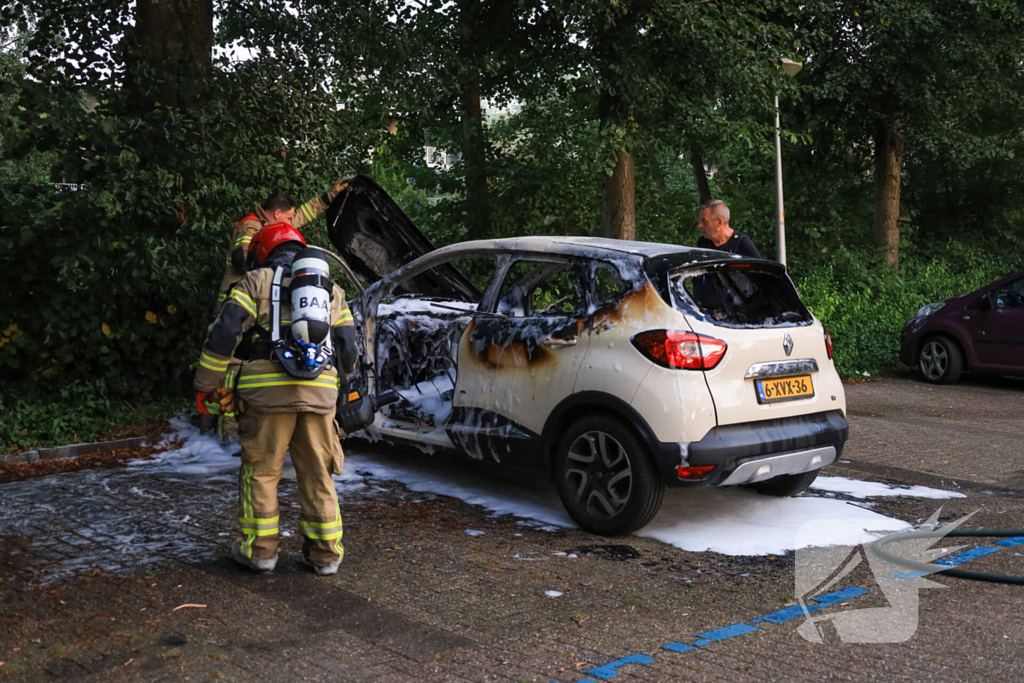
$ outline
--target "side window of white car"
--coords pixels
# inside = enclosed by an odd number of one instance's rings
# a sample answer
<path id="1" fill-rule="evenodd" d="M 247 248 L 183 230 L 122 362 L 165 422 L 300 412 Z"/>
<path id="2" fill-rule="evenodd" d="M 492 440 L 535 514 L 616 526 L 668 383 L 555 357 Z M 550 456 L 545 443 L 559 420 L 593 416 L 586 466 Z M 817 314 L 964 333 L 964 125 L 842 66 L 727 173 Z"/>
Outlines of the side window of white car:
<path id="1" fill-rule="evenodd" d="M 597 262 L 592 265 L 593 302 L 595 307 L 616 303 L 626 292 L 626 287 L 620 278 L 618 273 L 611 265 Z"/>
<path id="2" fill-rule="evenodd" d="M 498 295 L 497 312 L 510 317 L 555 316 L 571 316 L 580 313 L 583 308 L 577 267 L 570 261 L 520 259 L 513 263 L 505 277 Z"/>
<path id="3" fill-rule="evenodd" d="M 1019 279 L 1000 288 L 995 295 L 995 308 L 1000 309 L 1024 309 L 1024 279 Z"/>

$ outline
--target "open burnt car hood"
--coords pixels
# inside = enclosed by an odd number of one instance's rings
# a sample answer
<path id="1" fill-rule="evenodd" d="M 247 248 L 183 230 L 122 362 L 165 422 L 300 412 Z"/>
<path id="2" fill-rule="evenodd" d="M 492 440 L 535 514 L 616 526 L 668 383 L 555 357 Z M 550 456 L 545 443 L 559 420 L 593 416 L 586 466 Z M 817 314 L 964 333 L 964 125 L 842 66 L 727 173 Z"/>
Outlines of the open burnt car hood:
<path id="1" fill-rule="evenodd" d="M 326 214 L 329 238 L 337 250 L 366 285 L 374 283 L 435 248 L 385 191 L 371 179 L 364 176 L 356 176 L 350 180 L 347 186 L 331 203 Z M 407 293 L 464 300 L 478 301 L 482 294 L 461 274 L 450 265 L 443 265 L 432 269 L 409 280 L 402 289 Z"/>

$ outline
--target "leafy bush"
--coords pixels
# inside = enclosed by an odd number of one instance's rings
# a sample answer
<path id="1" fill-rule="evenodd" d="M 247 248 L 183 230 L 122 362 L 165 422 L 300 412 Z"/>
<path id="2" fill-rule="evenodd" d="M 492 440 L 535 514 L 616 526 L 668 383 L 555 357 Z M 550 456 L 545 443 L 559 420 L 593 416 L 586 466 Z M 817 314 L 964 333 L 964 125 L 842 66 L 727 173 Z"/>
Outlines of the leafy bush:
<path id="1" fill-rule="evenodd" d="M 829 328 L 833 340 L 837 369 L 845 377 L 890 373 L 899 369 L 899 334 L 903 326 L 922 305 L 967 293 L 1020 268 L 1023 264 L 1019 255 L 1008 253 L 993 256 L 991 251 L 979 245 L 968 246 L 953 241 L 926 249 L 909 249 L 897 275 L 893 277 L 889 270 L 876 265 L 876 252 L 870 248 L 839 248 L 828 260 L 804 269 L 797 267 L 792 275 L 803 300 L 817 317 Z"/>
<path id="2" fill-rule="evenodd" d="M 17 121 L 21 150 L 59 149 L 50 177 L 69 177 L 86 188 L 63 194 L 35 178 L 10 178 L 0 194 L 0 269 L 6 281 L 0 293 L 0 330 L 12 330 L 0 348 L 4 380 L 20 382 L 25 389 L 73 380 L 99 380 L 109 396 L 134 400 L 186 390 L 205 328 L 209 324 L 232 228 L 251 207 L 272 191 L 286 191 L 300 202 L 318 194 L 362 159 L 367 142 L 381 133 L 364 128 L 357 132 L 328 95 L 295 82 L 285 69 L 250 62 L 235 73 L 218 72 L 205 87 L 201 103 L 184 110 L 123 90 L 106 92 L 93 108 L 26 79 L 19 83 Z M 19 149 L 4 147 L 4 156 L 18 156 Z"/>
<path id="3" fill-rule="evenodd" d="M 14 391 L 8 386 L 0 395 L 0 452 L 12 449 L 23 450 L 36 447 L 82 441 L 87 442 L 103 437 L 118 437 L 144 433 L 154 422 L 179 414 L 188 407 L 189 401 L 179 395 L 140 403 L 116 398 L 104 380 L 89 381 L 71 381 L 48 393 L 40 392 L 29 394 Z"/>

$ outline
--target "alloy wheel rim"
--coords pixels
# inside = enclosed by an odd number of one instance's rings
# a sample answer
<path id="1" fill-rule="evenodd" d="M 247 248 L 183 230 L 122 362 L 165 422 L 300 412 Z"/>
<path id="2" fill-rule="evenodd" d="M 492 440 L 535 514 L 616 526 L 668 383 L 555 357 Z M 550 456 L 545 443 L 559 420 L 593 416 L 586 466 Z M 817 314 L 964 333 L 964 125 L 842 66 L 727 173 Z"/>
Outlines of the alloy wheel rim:
<path id="1" fill-rule="evenodd" d="M 601 431 L 591 431 L 583 434 L 576 439 L 569 449 L 564 475 L 574 504 L 582 509 L 587 515 L 597 519 L 610 519 L 619 514 L 628 502 L 632 491 L 632 468 L 629 456 L 621 444 L 613 436 Z"/>
<path id="2" fill-rule="evenodd" d="M 932 341 L 927 343 L 922 351 L 920 359 L 920 367 L 924 375 L 930 379 L 939 379 L 945 374 L 948 363 L 948 356 L 944 347 L 936 341 Z"/>

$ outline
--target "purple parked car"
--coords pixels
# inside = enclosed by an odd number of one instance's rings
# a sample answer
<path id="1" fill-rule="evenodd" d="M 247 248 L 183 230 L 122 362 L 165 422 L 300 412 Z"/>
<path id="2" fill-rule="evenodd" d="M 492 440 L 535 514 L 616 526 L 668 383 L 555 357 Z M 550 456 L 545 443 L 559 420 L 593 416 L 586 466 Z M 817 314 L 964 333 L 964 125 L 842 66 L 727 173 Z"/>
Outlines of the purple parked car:
<path id="1" fill-rule="evenodd" d="M 963 371 L 1024 375 L 1024 271 L 1019 271 L 968 294 L 924 306 L 918 311 L 916 317 L 906 323 L 901 333 L 901 359 L 906 365 L 918 365 L 926 381 L 937 384 L 955 383 Z"/>

